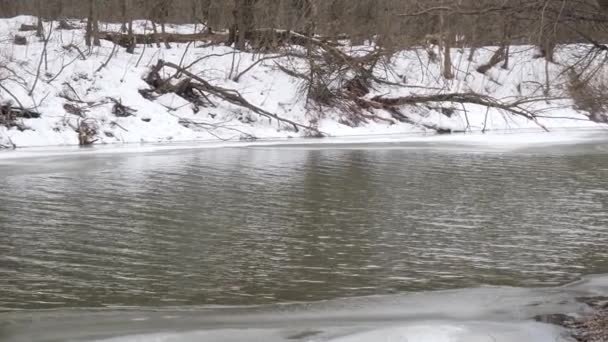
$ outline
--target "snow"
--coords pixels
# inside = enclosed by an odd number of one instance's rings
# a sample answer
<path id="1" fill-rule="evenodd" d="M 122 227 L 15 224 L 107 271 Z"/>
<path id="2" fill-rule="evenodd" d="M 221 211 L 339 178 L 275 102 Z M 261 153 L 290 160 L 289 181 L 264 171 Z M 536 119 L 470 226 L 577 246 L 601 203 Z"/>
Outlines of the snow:
<path id="1" fill-rule="evenodd" d="M 24 130 L 0 128 L 0 144 L 20 147 L 74 145 L 78 143 L 75 127 L 83 120 L 97 128 L 99 135 L 96 144 L 133 143 L 157 143 L 248 140 L 252 138 L 263 140 L 299 138 L 307 133 L 294 131 L 242 108 L 216 101 L 217 107 L 202 108 L 197 114 L 186 100 L 169 93 L 152 102 L 143 98 L 137 90 L 149 88 L 142 78 L 159 59 L 187 65 L 200 58 L 205 58 L 192 68 L 193 72 L 215 85 L 238 90 L 248 101 L 282 117 L 304 124 L 317 121 L 319 130 L 332 137 L 411 134 L 432 135 L 434 131 L 423 128 L 421 124 L 430 124 L 449 129 L 476 132 L 484 130 L 513 132 L 539 128 L 539 124 L 522 117 L 516 117 L 475 105 L 453 106 L 454 114 L 449 117 L 436 110 L 406 109 L 415 124 L 400 123 L 390 124 L 383 120 L 369 121 L 354 128 L 343 124 L 344 113 L 332 108 L 323 108 L 321 112 L 308 108 L 299 80 L 278 70 L 272 60 L 262 62 L 236 82 L 229 78 L 256 62 L 260 55 L 237 52 L 230 47 L 220 46 L 203 47 L 172 43 L 172 49 L 138 46 L 133 56 L 119 47 L 107 66 L 96 72 L 113 51 L 113 43 L 102 40 L 102 46 L 89 49 L 84 45 L 83 30 L 53 31 L 48 46 L 47 58 L 42 64 L 42 76 L 30 97 L 29 93 L 34 84 L 44 45 L 32 32 L 17 32 L 20 24 L 36 22 L 33 17 L 21 16 L 9 19 L 0 19 L 0 62 L 7 68 L 0 68 L 0 78 L 9 78 L 1 83 L 28 108 L 33 108 L 44 115 L 39 119 L 23 119 Z M 389 62 L 391 69 L 378 68 L 377 75 L 392 81 L 406 81 L 408 86 L 437 88 L 444 92 L 458 92 L 473 91 L 503 99 L 512 99 L 538 95 L 548 67 L 551 79 L 558 79 L 562 67 L 552 64 L 547 67 L 542 59 L 533 59 L 534 48 L 523 46 L 515 47 L 510 70 L 495 68 L 486 76 L 475 72 L 476 65 L 487 61 L 495 48 L 481 49 L 471 64 L 466 60 L 468 49 L 455 50 L 453 58 L 458 71 L 454 80 L 446 81 L 440 77 L 440 63 L 431 63 L 422 49 L 403 51 Z M 553 130 L 561 128 L 605 129 L 606 126 L 589 121 L 586 114 L 575 110 L 570 99 L 528 104 L 529 109 L 540 110 L 545 117 L 538 122 Z M 63 93 L 85 102 L 98 103 L 88 109 L 85 120 L 65 112 Z M 382 85 L 376 87 L 370 97 L 378 94 L 394 96 L 425 93 L 417 88 Z M 109 96 L 138 111 L 133 117 L 119 118 L 111 113 L 112 104 Z M 202 31 L 200 25 L 168 25 L 168 32 L 190 33 Z M 27 36 L 28 46 L 12 45 L 14 34 Z M 135 22 L 135 32 L 150 32 L 145 22 Z M 278 63 L 302 66 L 302 62 L 284 57 Z M 68 44 L 74 44 L 88 56 L 83 61 L 76 49 L 66 50 Z M 102 24 L 102 30 L 119 31 L 118 24 Z M 0 90 L 0 101 L 14 101 L 6 91 Z M 567 59 L 573 53 L 565 48 L 557 58 Z M 186 127 L 180 123 L 181 118 L 201 124 Z M 376 112 L 377 116 L 389 118 L 388 113 Z M 555 92 L 563 90 L 557 81 Z M 82 27 L 84 23 L 73 21 L 75 25 Z M 360 51 L 361 47 L 352 47 L 352 51 Z"/>
<path id="2" fill-rule="evenodd" d="M 387 329 L 376 330 L 330 340 L 332 342 L 374 342 L 378 341 L 391 342 L 517 342 L 521 341 L 552 342 L 568 341 L 557 328 L 541 324 L 527 322 L 518 324 L 498 323 L 446 323 L 428 322 Z"/>
<path id="3" fill-rule="evenodd" d="M 565 338 L 561 330 L 551 326 L 529 322 L 517 324 L 498 323 L 423 322 L 412 324 L 357 333 L 336 338 L 319 338 L 299 339 L 300 341 L 315 342 L 518 342 L 523 341 L 546 342 L 566 342 L 571 340 Z M 139 335 L 102 340 L 97 342 L 175 342 L 208 341 L 234 342 L 241 341 L 285 341 L 278 331 L 258 329 L 240 330 L 219 329 L 211 331 L 201 331 L 184 333 Z"/>
<path id="4" fill-rule="evenodd" d="M 565 286 L 543 288 L 487 287 L 437 291 L 430 291 L 393 295 L 346 298 L 310 303 L 285 303 L 276 305 L 231 307 L 227 306 L 143 307 L 113 307 L 101 309 L 68 309 L 35 311 L 29 310 L 4 313 L 0 317 L 11 323 L 3 340 L 7 342 L 30 341 L 164 342 L 215 341 L 226 342 L 243 341 L 283 342 L 287 341 L 318 342 L 516 342 L 524 341 L 545 342 L 570 342 L 566 331 L 556 326 L 533 322 L 532 317 L 561 313 L 575 315 L 589 313 L 589 308 L 575 298 L 605 295 L 608 290 L 608 275 L 598 275 L 584 278 L 579 281 Z"/>
<path id="5" fill-rule="evenodd" d="M 140 342 L 144 341 L 167 342 L 200 341 L 262 341 L 266 342 L 295 340 L 309 342 L 516 342 L 524 341 L 545 342 L 573 342 L 565 330 L 557 326 L 534 322 L 530 319 L 536 315 L 561 313 L 580 314 L 587 310 L 584 305 L 576 301 L 574 297 L 601 295 L 608 291 L 608 275 L 599 275 L 585 278 L 579 281 L 562 287 L 529 289 L 508 287 L 487 287 L 453 290 L 423 292 L 390 296 L 377 296 L 341 299 L 317 303 L 245 308 L 218 308 L 216 314 L 210 307 L 198 321 L 188 315 L 197 313 L 196 308 L 191 308 L 178 314 L 171 314 L 176 320 L 170 326 L 180 321 L 191 321 L 196 327 L 191 330 L 130 334 L 104 339 L 90 339 L 97 342 Z M 204 327 L 208 321 L 213 323 L 209 329 Z M 162 329 L 162 324 L 156 324 L 155 329 Z M 161 312 L 164 317 L 169 313 Z"/>

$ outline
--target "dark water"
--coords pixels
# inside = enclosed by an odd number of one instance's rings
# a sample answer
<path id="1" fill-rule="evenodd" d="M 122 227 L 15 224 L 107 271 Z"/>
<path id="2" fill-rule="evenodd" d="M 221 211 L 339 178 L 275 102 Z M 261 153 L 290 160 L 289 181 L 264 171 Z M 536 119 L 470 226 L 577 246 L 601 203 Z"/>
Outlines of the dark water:
<path id="1" fill-rule="evenodd" d="M 24 159 L 0 163 L 0 310 L 122 306 L 151 307 L 201 305 L 248 305 L 322 300 L 357 296 L 494 285 L 531 287 L 564 284 L 587 274 L 608 273 L 608 143 L 598 143 L 581 146 L 558 146 L 516 151 L 474 151 L 470 149 L 412 148 L 396 145 L 371 148 L 243 148 L 153 153 Z"/>

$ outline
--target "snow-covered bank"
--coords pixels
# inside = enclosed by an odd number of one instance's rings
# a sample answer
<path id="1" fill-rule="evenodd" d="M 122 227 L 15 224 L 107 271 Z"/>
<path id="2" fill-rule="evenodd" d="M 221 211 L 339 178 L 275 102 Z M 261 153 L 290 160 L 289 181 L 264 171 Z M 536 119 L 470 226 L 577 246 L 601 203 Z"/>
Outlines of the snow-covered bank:
<path id="1" fill-rule="evenodd" d="M 0 89 L 0 101 L 16 107 L 24 107 L 41 114 L 40 119 L 19 118 L 11 128 L 0 125 L 0 145 L 17 147 L 75 145 L 79 143 L 77 130 L 84 123 L 93 130 L 96 144 L 129 143 L 153 143 L 297 138 L 307 135 L 304 131 L 297 132 L 244 108 L 211 98 L 214 106 L 194 106 L 183 98 L 171 93 L 162 95 L 154 100 L 145 99 L 139 90 L 150 88 L 143 79 L 159 59 L 179 65 L 187 65 L 202 58 L 190 71 L 215 85 L 236 90 L 252 104 L 280 117 L 307 125 L 313 125 L 328 136 L 339 137 L 352 136 L 415 134 L 435 134 L 428 126 L 455 131 L 512 131 L 524 129 L 539 129 L 540 125 L 552 130 L 563 128 L 602 129 L 606 126 L 590 121 L 587 113 L 576 110 L 573 101 L 559 96 L 547 101 L 526 103 L 526 108 L 538 113 L 538 122 L 479 105 L 447 104 L 440 108 L 403 107 L 411 123 L 395 121 L 383 110 L 372 110 L 375 118 L 361 121 L 355 127 L 347 114 L 335 108 L 311 109 L 302 91 L 302 80 L 279 70 L 277 63 L 302 70 L 306 66 L 301 60 L 285 57 L 258 62 L 264 56 L 236 51 L 229 47 L 214 45 L 203 47 L 186 44 L 173 44 L 172 49 L 138 46 L 134 55 L 106 40 L 89 51 L 84 45 L 83 30 L 52 30 L 45 52 L 45 44 L 31 32 L 18 32 L 21 24 L 35 22 L 34 18 L 22 16 L 10 19 L 0 19 L 0 79 L 4 89 Z M 514 47 L 510 69 L 494 68 L 485 75 L 475 72 L 476 67 L 487 62 L 495 48 L 478 50 L 472 63 L 467 60 L 470 52 L 466 49 L 454 50 L 453 59 L 457 70 L 454 81 L 441 78 L 441 63 L 433 63 L 422 49 L 403 51 L 386 63 L 391 67 L 377 70 L 378 76 L 392 83 L 375 86 L 368 98 L 378 95 L 397 96 L 434 92 L 473 92 L 501 99 L 517 99 L 536 96 L 544 91 L 543 82 L 547 79 L 558 80 L 564 66 L 546 63 L 541 59 L 534 59 L 535 49 L 527 46 Z M 136 111 L 122 118 L 112 113 L 114 100 Z M 564 47 L 558 54 L 558 59 L 567 60 L 574 54 L 575 47 Z M 193 25 L 169 27 L 174 32 L 191 33 L 196 29 Z M 27 37 L 28 46 L 13 45 L 13 37 L 18 34 Z M 118 24 L 101 25 L 103 31 L 118 31 Z M 562 83 L 554 82 L 555 93 L 566 92 Z M 144 33 L 146 23 L 137 21 L 135 28 Z M 254 66 L 235 83 L 234 76 Z M 345 48 L 349 51 L 360 51 L 361 47 Z M 84 23 L 72 22 L 81 29 Z M 47 33 L 52 24 L 46 23 Z"/>

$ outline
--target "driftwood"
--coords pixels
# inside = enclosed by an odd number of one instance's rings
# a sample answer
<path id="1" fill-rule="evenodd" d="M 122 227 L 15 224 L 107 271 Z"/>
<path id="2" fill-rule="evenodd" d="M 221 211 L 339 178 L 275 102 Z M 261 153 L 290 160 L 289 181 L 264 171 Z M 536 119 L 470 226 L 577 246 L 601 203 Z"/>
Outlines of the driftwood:
<path id="1" fill-rule="evenodd" d="M 212 95 L 232 104 L 248 109 L 257 114 L 290 126 L 298 133 L 301 129 L 305 130 L 314 135 L 319 136 L 325 135 L 314 127 L 298 123 L 294 121 L 280 117 L 276 114 L 272 113 L 254 105 L 248 101 L 236 90 L 219 87 L 211 84 L 202 78 L 187 70 L 173 63 L 167 62 L 163 60 L 159 60 L 156 66 L 152 68 L 151 72 L 146 78 L 146 82 L 161 93 L 166 92 L 174 92 L 178 89 L 168 82 L 161 79 L 159 72 L 166 67 L 174 70 L 179 73 L 189 77 L 192 81 L 187 81 L 190 86 L 193 86 L 203 94 L 206 93 Z M 177 86 L 183 86 L 183 80 Z"/>

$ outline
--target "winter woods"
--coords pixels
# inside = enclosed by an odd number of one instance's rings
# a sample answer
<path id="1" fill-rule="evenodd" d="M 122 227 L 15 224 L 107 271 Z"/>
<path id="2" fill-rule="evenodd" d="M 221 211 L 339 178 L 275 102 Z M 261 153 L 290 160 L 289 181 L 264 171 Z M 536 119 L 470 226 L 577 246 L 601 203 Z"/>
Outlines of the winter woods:
<path id="1" fill-rule="evenodd" d="M 608 74 L 603 62 L 608 55 L 608 2 L 592 0 L 282 0 L 37 0 L 12 1 L 0 0 L 0 17 L 8 18 L 28 14 L 37 19 L 22 24 L 20 35 L 7 31 L 15 45 L 26 46 L 33 43 L 40 50 L 25 77 L 17 73 L 18 57 L 6 56 L 0 62 L 0 84 L 17 83 L 28 90 L 25 95 L 0 89 L 2 100 L 11 100 L 12 113 L 0 119 L 16 121 L 24 111 L 34 111 L 44 117 L 44 105 L 50 96 L 57 96 L 56 84 L 73 84 L 72 69 L 92 63 L 91 72 L 77 81 L 93 83 L 100 77 L 120 80 L 121 85 L 131 77 L 146 81 L 147 89 L 136 89 L 136 96 L 161 106 L 156 109 L 174 115 L 179 111 L 178 122 L 188 122 L 188 127 L 212 127 L 215 133 L 218 124 L 185 119 L 184 110 L 193 115 L 226 105 L 220 117 L 238 119 L 241 125 L 253 125 L 252 113 L 277 124 L 280 130 L 315 136 L 332 135 L 318 126 L 329 117 L 341 125 L 357 127 L 373 124 L 399 125 L 405 124 L 440 133 L 487 129 L 493 115 L 523 118 L 542 129 L 548 129 L 542 118 L 555 107 L 568 108 L 595 122 L 606 122 Z M 108 105 L 136 100 L 111 98 L 84 100 L 72 94 L 62 108 L 78 108 L 78 123 L 66 124 L 81 134 L 85 131 L 97 136 L 80 140 L 91 142 L 117 137 L 120 132 L 109 132 L 103 137 L 103 123 L 86 115 Z M 248 95 L 247 81 L 256 80 L 261 88 L 271 87 L 276 77 L 288 79 L 296 100 L 275 100 L 274 108 Z M 179 106 L 158 103 L 169 94 L 186 102 Z M 461 118 L 465 126 L 439 123 L 445 117 L 452 121 Z M 114 127 L 123 127 L 119 119 L 107 121 Z M 26 36 L 29 31 L 35 32 L 36 39 Z M 11 125 L 27 130 L 27 124 Z M 247 139 L 254 135 L 245 131 Z"/>
<path id="2" fill-rule="evenodd" d="M 450 34 L 465 39 L 470 44 L 498 44 L 504 37 L 505 29 L 509 30 L 511 41 L 522 43 L 548 39 L 550 34 L 559 41 L 577 39 L 572 30 L 580 30 L 587 33 L 596 32 L 604 23 L 604 11 L 608 11 L 608 2 L 601 0 L 429 0 L 323 0 L 107 0 L 88 0 L 84 1 L 64 0 L 25 0 L 21 1 L 3 0 L 0 4 L 0 15 L 6 17 L 24 14 L 40 16 L 47 19 L 76 18 L 88 18 L 93 7 L 100 21 L 125 22 L 131 19 L 149 19 L 155 22 L 187 23 L 202 22 L 217 30 L 227 30 L 243 24 L 246 29 L 271 27 L 304 32 L 310 23 L 308 19 L 314 13 L 315 33 L 325 36 L 334 37 L 343 34 L 358 40 L 374 37 L 404 44 L 408 41 L 416 42 L 428 35 Z"/>

